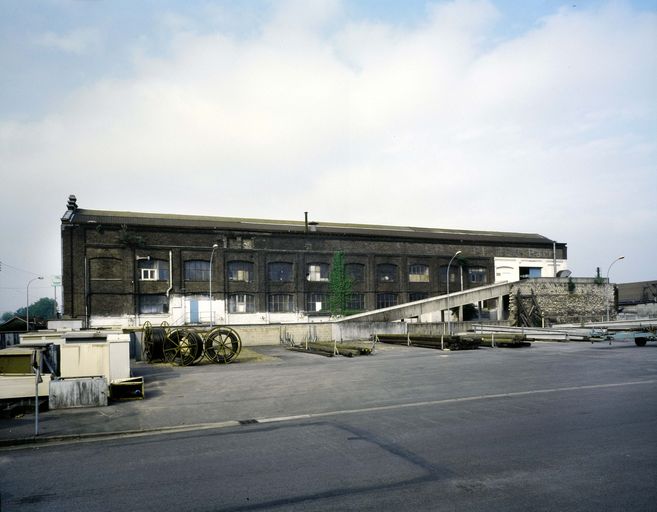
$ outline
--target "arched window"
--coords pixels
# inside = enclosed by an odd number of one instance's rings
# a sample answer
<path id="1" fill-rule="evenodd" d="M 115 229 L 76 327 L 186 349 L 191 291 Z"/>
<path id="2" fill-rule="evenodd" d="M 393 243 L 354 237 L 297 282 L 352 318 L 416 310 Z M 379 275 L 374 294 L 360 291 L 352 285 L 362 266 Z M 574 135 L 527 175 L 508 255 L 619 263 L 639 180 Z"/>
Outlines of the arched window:
<path id="1" fill-rule="evenodd" d="M 422 264 L 413 264 L 409 266 L 409 282 L 429 282 L 429 266 Z"/>
<path id="2" fill-rule="evenodd" d="M 269 280 L 273 282 L 293 282 L 293 264 L 288 262 L 271 262 L 268 266 L 268 272 Z"/>
<path id="3" fill-rule="evenodd" d="M 377 309 L 393 306 L 397 305 L 397 294 L 391 293 L 378 293 L 377 296 Z"/>
<path id="4" fill-rule="evenodd" d="M 187 281 L 208 281 L 210 277 L 210 265 L 209 261 L 201 260 L 189 260 L 184 262 L 184 279 Z"/>
<path id="5" fill-rule="evenodd" d="M 231 294 L 229 297 L 229 301 L 228 305 L 229 309 L 229 313 L 255 313 L 255 300 L 254 295 L 250 294 Z"/>
<path id="6" fill-rule="evenodd" d="M 329 279 L 329 265 L 326 263 L 312 263 L 308 264 L 307 271 L 307 280 L 317 282 L 327 282 Z"/>
<path id="7" fill-rule="evenodd" d="M 318 312 L 328 310 L 329 305 L 328 302 L 328 295 L 321 293 L 309 293 L 306 297 L 306 312 Z"/>
<path id="8" fill-rule="evenodd" d="M 449 283 L 452 284 L 456 283 L 459 270 L 459 266 L 451 265 L 449 269 Z M 442 265 L 440 268 L 440 281 L 446 283 L 447 281 L 447 271 L 448 265 Z"/>
<path id="9" fill-rule="evenodd" d="M 268 296 L 268 311 L 273 313 L 280 312 L 294 312 L 294 306 L 293 295 L 289 294 L 272 294 Z"/>
<path id="10" fill-rule="evenodd" d="M 252 282 L 254 274 L 254 265 L 252 262 L 244 261 L 228 261 L 228 280 L 238 282 Z"/>
<path id="11" fill-rule="evenodd" d="M 378 264 L 377 267 L 377 280 L 380 282 L 395 282 L 397 279 L 397 265 L 393 264 Z"/>
<path id="12" fill-rule="evenodd" d="M 351 311 L 361 311 L 365 310 L 365 303 L 364 294 L 360 293 L 353 293 L 346 296 L 346 310 Z"/>
<path id="13" fill-rule="evenodd" d="M 364 282 L 365 278 L 365 265 L 358 263 L 349 263 L 345 265 L 345 273 L 352 283 Z"/>
<path id="14" fill-rule="evenodd" d="M 169 279 L 169 264 L 166 260 L 146 259 L 138 259 L 139 279 L 145 281 L 165 281 Z"/>

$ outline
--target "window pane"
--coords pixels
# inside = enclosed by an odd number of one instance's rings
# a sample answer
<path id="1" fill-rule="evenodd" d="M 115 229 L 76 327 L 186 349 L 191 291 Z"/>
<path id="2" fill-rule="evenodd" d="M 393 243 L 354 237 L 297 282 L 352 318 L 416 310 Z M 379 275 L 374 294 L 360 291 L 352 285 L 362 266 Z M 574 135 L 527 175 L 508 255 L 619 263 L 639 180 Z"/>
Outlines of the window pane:
<path id="1" fill-rule="evenodd" d="M 142 268 L 141 270 L 140 279 L 143 280 L 156 280 L 156 270 L 154 269 L 146 268 Z"/>
<path id="2" fill-rule="evenodd" d="M 348 294 L 346 301 L 346 309 L 352 311 L 361 311 L 365 309 L 364 298 L 364 294 Z"/>
<path id="3" fill-rule="evenodd" d="M 308 265 L 307 274 L 307 281 L 329 281 L 329 265 L 325 263 L 314 263 Z"/>
<path id="4" fill-rule="evenodd" d="M 429 268 L 427 265 L 419 264 L 409 265 L 409 282 L 429 282 Z"/>
<path id="5" fill-rule="evenodd" d="M 140 314 L 157 314 L 168 313 L 168 300 L 167 296 L 163 294 L 149 295 L 144 294 L 139 296 L 139 310 Z"/>
<path id="6" fill-rule="evenodd" d="M 185 261 L 184 268 L 184 272 L 185 280 L 190 281 L 209 281 L 210 273 L 210 265 L 209 261 L 197 260 L 191 260 Z"/>
<path id="7" fill-rule="evenodd" d="M 541 277 L 541 267 L 520 267 L 519 271 L 520 279 L 534 278 Z"/>
<path id="8" fill-rule="evenodd" d="M 378 293 L 377 296 L 377 309 L 393 306 L 397 305 L 397 295 L 393 293 Z"/>
<path id="9" fill-rule="evenodd" d="M 289 282 L 293 281 L 293 267 L 292 263 L 286 262 L 274 262 L 269 264 L 268 268 L 269 276 L 269 280 L 276 282 Z"/>
<path id="10" fill-rule="evenodd" d="M 397 266 L 393 264 L 378 264 L 377 267 L 377 280 L 381 282 L 392 282 L 396 281 L 397 271 Z"/>
<path id="11" fill-rule="evenodd" d="M 169 279 L 169 262 L 164 260 L 156 260 L 157 266 L 157 270 L 158 274 L 157 279 L 163 281 L 161 280 L 168 281 Z"/>
<path id="12" fill-rule="evenodd" d="M 483 284 L 487 283 L 487 269 L 483 267 L 473 267 L 468 269 L 469 279 L 471 283 Z"/>
<path id="13" fill-rule="evenodd" d="M 253 281 L 254 270 L 254 265 L 252 262 L 240 261 L 230 261 L 228 264 L 228 277 L 229 281 L 249 282 Z"/>
<path id="14" fill-rule="evenodd" d="M 151 269 L 155 268 L 155 266 L 156 260 L 151 260 L 139 259 L 138 262 L 138 268 L 141 269 Z"/>
<path id="15" fill-rule="evenodd" d="M 290 294 L 274 294 L 268 296 L 268 312 L 293 312 L 293 296 Z"/>
<path id="16" fill-rule="evenodd" d="M 356 263 L 345 264 L 345 272 L 348 277 L 351 281 L 355 283 L 364 281 L 365 271 L 365 265 Z"/>
<path id="17" fill-rule="evenodd" d="M 148 260 L 140 259 L 138 262 L 138 269 L 140 269 L 140 280 L 163 280 L 167 281 L 169 278 L 169 263 L 165 260 L 158 260 L 154 259 Z"/>
<path id="18" fill-rule="evenodd" d="M 455 283 L 457 274 L 458 267 L 454 265 L 452 265 L 449 270 L 450 270 L 449 282 L 451 283 Z M 447 265 L 444 265 L 440 267 L 440 278 L 442 282 L 447 282 Z"/>
<path id="19" fill-rule="evenodd" d="M 319 293 L 311 293 L 307 294 L 306 301 L 306 312 L 317 312 L 324 311 L 328 309 L 328 295 Z"/>
<path id="20" fill-rule="evenodd" d="M 424 292 L 413 292 L 409 293 L 409 301 L 412 302 L 422 300 L 428 298 L 428 293 Z"/>
<path id="21" fill-rule="evenodd" d="M 255 299 L 253 295 L 249 294 L 233 294 L 229 296 L 229 313 L 251 313 L 255 312 Z"/>

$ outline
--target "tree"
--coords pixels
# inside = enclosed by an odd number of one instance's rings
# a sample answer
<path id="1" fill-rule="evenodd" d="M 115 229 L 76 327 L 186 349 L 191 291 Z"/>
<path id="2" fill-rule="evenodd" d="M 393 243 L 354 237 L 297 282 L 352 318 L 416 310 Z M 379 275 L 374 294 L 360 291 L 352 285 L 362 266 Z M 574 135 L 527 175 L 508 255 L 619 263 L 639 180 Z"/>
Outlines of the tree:
<path id="1" fill-rule="evenodd" d="M 14 313 L 10 312 L 4 312 L 0 318 L 0 319 L 2 322 L 6 322 L 7 321 L 15 316 Z"/>
<path id="2" fill-rule="evenodd" d="M 56 317 L 56 300 L 49 298 L 43 297 L 38 300 L 29 306 L 29 310 L 30 318 L 46 320 L 53 319 Z M 26 308 L 24 307 L 18 309 L 13 315 L 24 318 L 26 317 Z"/>
<path id="3" fill-rule="evenodd" d="M 344 315 L 347 308 L 347 301 L 348 297 L 351 292 L 352 285 L 351 281 L 347 275 L 345 270 L 344 255 L 340 250 L 334 254 L 331 269 L 329 276 L 329 308 L 331 315 L 336 316 Z"/>

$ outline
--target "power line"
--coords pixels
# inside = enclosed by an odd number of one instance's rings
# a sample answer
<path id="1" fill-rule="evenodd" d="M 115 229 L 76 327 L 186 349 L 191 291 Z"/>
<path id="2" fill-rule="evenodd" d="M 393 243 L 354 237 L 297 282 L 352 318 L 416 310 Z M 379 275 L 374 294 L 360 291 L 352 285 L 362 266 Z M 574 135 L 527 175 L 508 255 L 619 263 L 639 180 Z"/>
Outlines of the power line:
<path id="1" fill-rule="evenodd" d="M 40 275 L 31 271 L 19 268 L 11 265 L 6 262 L 6 261 L 2 260 L 1 262 L 0 260 L 0 269 L 3 267 L 11 268 L 11 269 L 30 274 L 37 276 Z"/>

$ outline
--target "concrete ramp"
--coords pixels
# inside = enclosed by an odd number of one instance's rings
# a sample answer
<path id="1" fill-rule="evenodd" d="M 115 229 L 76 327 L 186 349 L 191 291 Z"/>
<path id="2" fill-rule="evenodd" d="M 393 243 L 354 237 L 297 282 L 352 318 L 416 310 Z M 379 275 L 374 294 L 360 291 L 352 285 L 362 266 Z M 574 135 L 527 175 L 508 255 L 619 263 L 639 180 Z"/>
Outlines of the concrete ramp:
<path id="1" fill-rule="evenodd" d="M 509 282 L 503 282 L 451 293 L 420 300 L 349 316 L 336 321 L 337 323 L 355 321 L 378 321 L 385 322 L 396 321 L 407 318 L 418 317 L 423 314 L 436 312 L 493 299 L 501 299 L 504 295 L 509 295 L 511 286 Z"/>

